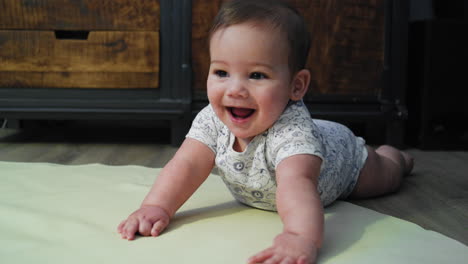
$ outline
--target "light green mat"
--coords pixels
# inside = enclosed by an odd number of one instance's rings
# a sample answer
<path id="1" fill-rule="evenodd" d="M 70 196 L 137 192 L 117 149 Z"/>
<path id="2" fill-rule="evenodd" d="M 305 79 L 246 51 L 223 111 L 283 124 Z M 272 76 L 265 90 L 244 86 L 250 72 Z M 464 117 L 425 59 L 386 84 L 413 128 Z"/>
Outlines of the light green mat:
<path id="1" fill-rule="evenodd" d="M 212 175 L 180 211 L 167 231 L 158 238 L 139 238 L 131 242 L 121 239 L 115 228 L 121 220 L 138 207 L 159 170 L 135 166 L 111 166 L 99 165 L 67 166 L 47 164 L 0 162 L 0 263 L 78 263 L 82 264 L 99 263 L 178 263 L 212 263 L 235 264 L 244 263 L 248 257 L 270 245 L 272 240 L 283 228 L 277 214 L 246 207 L 235 202 L 218 176 Z M 325 242 L 318 263 L 373 263 L 465 263 L 468 258 L 468 247 L 456 241 L 434 232 L 427 231 L 414 224 L 344 202 L 339 202 L 326 209 L 326 221 Z"/>

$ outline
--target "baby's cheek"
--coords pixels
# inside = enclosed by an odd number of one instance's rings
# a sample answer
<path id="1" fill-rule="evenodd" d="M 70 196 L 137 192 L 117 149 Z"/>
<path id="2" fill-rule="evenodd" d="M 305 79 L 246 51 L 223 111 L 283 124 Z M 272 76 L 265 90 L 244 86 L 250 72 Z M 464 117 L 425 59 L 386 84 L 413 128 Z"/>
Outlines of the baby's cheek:
<path id="1" fill-rule="evenodd" d="M 220 99 L 221 100 L 223 94 L 223 90 L 222 86 L 216 83 L 216 81 L 212 81 L 208 80 L 207 83 L 207 91 L 208 99 L 211 101 L 209 102 L 216 101 L 218 104 Z"/>

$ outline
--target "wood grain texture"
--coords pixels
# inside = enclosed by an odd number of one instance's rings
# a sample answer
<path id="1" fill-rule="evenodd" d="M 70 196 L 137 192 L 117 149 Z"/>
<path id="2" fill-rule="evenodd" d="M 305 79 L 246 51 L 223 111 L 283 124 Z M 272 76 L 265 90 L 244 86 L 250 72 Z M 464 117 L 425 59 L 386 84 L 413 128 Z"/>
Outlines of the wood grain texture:
<path id="1" fill-rule="evenodd" d="M 359 205 L 370 208 L 383 213 L 391 212 L 391 215 L 416 223 L 426 229 L 437 231 L 468 245 L 468 231 L 467 227 L 468 211 L 468 165 L 466 161 L 468 160 L 468 152 L 446 151 L 427 151 L 413 150 L 409 152 L 415 157 L 415 167 L 414 172 L 410 176 L 406 178 L 399 192 L 393 195 L 373 199 L 354 201 L 353 202 Z"/>
<path id="2" fill-rule="evenodd" d="M 382 82 L 384 51 L 384 0 L 290 0 L 290 2 L 305 18 L 312 37 L 312 43 L 307 65 L 312 74 L 311 86 L 307 97 L 319 95 L 378 95 L 382 89 Z M 209 67 L 209 54 L 207 42 L 208 33 L 211 23 L 217 12 L 222 0 L 211 1 L 193 0 L 192 51 L 194 73 L 193 90 L 202 92 L 206 90 L 206 78 Z"/>
<path id="3" fill-rule="evenodd" d="M 0 87 L 58 87 L 67 88 L 71 87 L 86 88 L 157 88 L 159 79 L 159 32 L 104 31 L 90 32 L 87 40 L 65 39 L 57 39 L 52 31 L 26 31 L 0 30 Z"/>
<path id="4" fill-rule="evenodd" d="M 210 65 L 209 49 L 208 44 L 208 35 L 213 20 L 221 5 L 224 0 L 215 0 L 211 1 L 201 0 L 193 0 L 192 3 L 192 65 L 194 73 L 193 75 L 192 86 L 194 90 L 203 92 L 206 91 L 206 81 Z"/>
<path id="5" fill-rule="evenodd" d="M 159 168 L 164 166 L 178 150 L 169 144 L 169 129 L 154 127 L 140 127 L 124 126 L 121 122 L 118 126 L 106 125 L 90 126 L 72 126 L 74 123 L 49 123 L 38 128 L 26 130 L 0 129 L 0 161 L 30 162 L 47 162 L 68 165 L 99 163 L 110 165 L 138 165 Z M 465 225 L 468 215 L 468 152 L 438 151 L 422 151 L 415 149 L 408 150 L 415 158 L 415 166 L 413 174 L 406 178 L 399 192 L 391 195 L 371 199 L 350 201 L 353 203 L 418 224 L 424 228 L 438 232 L 468 245 L 468 230 Z"/>
<path id="6" fill-rule="evenodd" d="M 136 1 L 132 0 L 0 0 L 0 29 L 14 29 L 67 30 L 124 30 L 155 31 L 159 30 L 160 20 L 160 6 L 158 0 L 140 0 Z"/>
<path id="7" fill-rule="evenodd" d="M 382 80 L 384 51 L 384 0 L 324 0 L 304 1 L 294 0 L 293 3 L 306 19 L 311 34 L 312 42 L 307 67 L 311 72 L 312 77 L 309 96 L 327 94 L 378 95 L 383 86 Z"/>

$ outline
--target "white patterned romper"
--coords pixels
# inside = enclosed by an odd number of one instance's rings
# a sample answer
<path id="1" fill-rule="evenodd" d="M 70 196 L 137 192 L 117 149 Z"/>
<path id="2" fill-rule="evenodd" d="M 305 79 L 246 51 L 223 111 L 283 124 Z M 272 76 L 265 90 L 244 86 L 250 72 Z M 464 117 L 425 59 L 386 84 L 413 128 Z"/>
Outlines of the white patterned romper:
<path id="1" fill-rule="evenodd" d="M 276 211 L 276 185 L 275 170 L 278 164 L 285 158 L 299 154 L 309 154 L 319 156 L 322 160 L 318 189 L 323 206 L 327 206 L 337 199 L 346 198 L 352 191 L 357 181 L 359 173 L 367 158 L 367 152 L 364 139 L 356 136 L 346 127 L 337 123 L 321 120 L 313 120 L 303 101 L 291 102 L 273 126 L 263 133 L 254 137 L 243 152 L 236 152 L 233 148 L 235 137 L 218 118 L 209 104 L 197 115 L 187 136 L 205 144 L 214 152 L 216 157 L 215 161 L 224 182 L 236 199 L 245 204 L 262 209 Z"/>

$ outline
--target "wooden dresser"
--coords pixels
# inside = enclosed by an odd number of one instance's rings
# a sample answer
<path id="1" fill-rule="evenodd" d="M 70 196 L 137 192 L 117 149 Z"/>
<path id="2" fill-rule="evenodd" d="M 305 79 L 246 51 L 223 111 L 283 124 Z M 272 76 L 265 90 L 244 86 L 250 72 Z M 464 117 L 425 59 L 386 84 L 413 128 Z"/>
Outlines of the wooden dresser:
<path id="1" fill-rule="evenodd" d="M 190 84 L 189 49 L 190 1 L 151 0 L 0 0 L 0 117 L 15 119 L 161 119 L 171 120 L 173 143 L 180 142 L 189 124 L 191 95 Z"/>
<path id="2" fill-rule="evenodd" d="M 181 141 L 193 117 L 206 103 L 206 80 L 209 64 L 207 37 L 211 23 L 223 0 L 12 0 L 0 0 L 0 118 L 75 119 L 108 118 L 117 119 L 164 119 L 171 120 L 174 144 Z M 406 0 L 289 0 L 305 17 L 312 35 L 312 47 L 307 66 L 312 71 L 312 84 L 305 100 L 314 117 L 344 121 L 356 120 L 368 124 L 383 123 L 387 129 L 387 143 L 401 144 L 403 121 L 406 117 L 405 96 L 408 4 Z"/>

